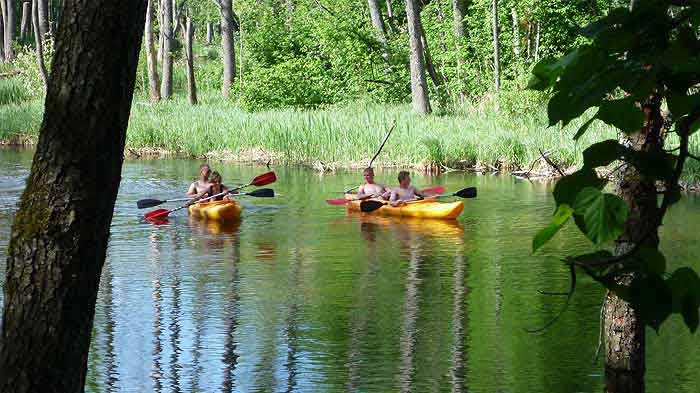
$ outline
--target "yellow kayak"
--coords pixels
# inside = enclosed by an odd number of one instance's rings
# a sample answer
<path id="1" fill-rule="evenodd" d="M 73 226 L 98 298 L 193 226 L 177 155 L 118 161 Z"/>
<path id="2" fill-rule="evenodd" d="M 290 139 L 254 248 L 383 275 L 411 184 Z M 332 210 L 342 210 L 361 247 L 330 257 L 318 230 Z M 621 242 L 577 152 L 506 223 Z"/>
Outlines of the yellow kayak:
<path id="1" fill-rule="evenodd" d="M 242 207 L 235 200 L 221 200 L 223 201 L 204 202 L 191 205 L 188 209 L 191 216 L 197 218 L 208 220 L 224 222 L 229 221 L 234 221 L 240 219 Z"/>
<path id="2" fill-rule="evenodd" d="M 389 216 L 424 218 L 447 219 L 455 219 L 460 215 L 464 208 L 464 203 L 461 201 L 443 203 L 433 199 L 426 199 L 417 201 L 413 201 L 396 207 L 390 206 L 387 201 L 379 199 L 374 199 L 388 204 L 368 214 L 373 214 Z M 360 211 L 360 205 L 361 201 L 352 201 L 347 204 L 349 210 L 354 211 Z M 356 199 L 356 194 L 345 194 L 346 199 Z"/>

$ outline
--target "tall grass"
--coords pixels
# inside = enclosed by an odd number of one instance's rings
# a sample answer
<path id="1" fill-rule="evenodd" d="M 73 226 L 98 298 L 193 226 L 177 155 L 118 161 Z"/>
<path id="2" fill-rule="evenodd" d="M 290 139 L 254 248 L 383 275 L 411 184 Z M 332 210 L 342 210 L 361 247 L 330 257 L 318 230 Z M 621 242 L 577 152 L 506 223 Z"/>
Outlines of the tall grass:
<path id="1" fill-rule="evenodd" d="M 26 101 L 30 99 L 30 96 L 19 80 L 15 78 L 10 79 L 6 79 L 0 78 L 0 106 L 12 104 L 19 104 Z"/>

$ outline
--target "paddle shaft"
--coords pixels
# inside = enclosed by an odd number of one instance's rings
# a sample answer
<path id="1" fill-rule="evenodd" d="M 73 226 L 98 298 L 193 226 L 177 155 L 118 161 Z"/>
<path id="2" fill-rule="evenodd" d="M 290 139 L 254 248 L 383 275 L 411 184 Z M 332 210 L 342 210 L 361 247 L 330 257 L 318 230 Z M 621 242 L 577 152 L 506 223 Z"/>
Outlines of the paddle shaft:
<path id="1" fill-rule="evenodd" d="M 367 168 L 371 168 L 374 161 L 378 156 L 382 150 L 386 143 L 389 137 L 393 131 L 396 125 L 396 121 L 394 120 L 389 130 L 385 136 L 383 140 L 383 141 L 374 155 L 371 159 Z M 344 193 L 348 193 L 360 187 L 361 186 L 356 186 L 351 188 L 344 191 Z"/>

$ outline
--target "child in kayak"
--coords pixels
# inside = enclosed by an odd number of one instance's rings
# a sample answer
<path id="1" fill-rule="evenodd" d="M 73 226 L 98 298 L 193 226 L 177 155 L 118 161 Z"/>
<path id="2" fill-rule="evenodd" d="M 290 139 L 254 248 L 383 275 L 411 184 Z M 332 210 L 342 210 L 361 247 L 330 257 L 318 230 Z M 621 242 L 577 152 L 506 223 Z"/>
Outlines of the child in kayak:
<path id="1" fill-rule="evenodd" d="M 367 168 L 363 171 L 363 175 L 366 183 L 358 188 L 357 199 L 363 199 L 373 197 L 378 197 L 386 199 L 390 196 L 391 190 L 381 184 L 374 183 L 374 173 L 373 168 Z"/>
<path id="2" fill-rule="evenodd" d="M 197 199 L 207 196 L 209 190 L 211 186 L 211 183 L 209 179 L 211 172 L 209 165 L 205 163 L 200 166 L 200 178 L 196 181 L 191 184 L 185 196 L 192 198 Z"/>
<path id="3" fill-rule="evenodd" d="M 213 171 L 211 177 L 211 185 L 208 191 L 208 195 L 206 196 L 211 196 L 219 194 L 223 192 L 229 192 L 229 188 L 222 184 L 222 179 L 220 174 L 216 171 Z M 211 199 L 213 201 L 218 201 L 223 200 L 225 195 L 221 195 Z"/>
<path id="4" fill-rule="evenodd" d="M 421 191 L 410 185 L 411 180 L 408 171 L 401 171 L 398 175 L 399 187 L 392 189 L 391 193 L 390 200 L 392 206 L 397 206 L 403 202 L 418 199 L 423 199 L 424 197 Z"/>

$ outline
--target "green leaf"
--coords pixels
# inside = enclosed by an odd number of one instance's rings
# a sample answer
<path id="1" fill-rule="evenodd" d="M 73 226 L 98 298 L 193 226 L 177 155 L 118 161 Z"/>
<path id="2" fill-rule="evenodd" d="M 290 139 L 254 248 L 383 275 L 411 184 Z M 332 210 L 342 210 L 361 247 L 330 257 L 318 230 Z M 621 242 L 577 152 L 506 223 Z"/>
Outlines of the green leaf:
<path id="1" fill-rule="evenodd" d="M 695 333 L 697 329 L 700 322 L 699 305 L 697 301 L 691 297 L 686 297 L 682 303 L 682 311 L 681 311 L 684 321 L 688 327 L 691 333 Z"/>
<path id="2" fill-rule="evenodd" d="M 587 263 L 603 261 L 609 259 L 613 257 L 612 253 L 606 250 L 602 250 L 591 253 L 580 255 L 573 258 L 576 261 L 582 263 Z"/>
<path id="3" fill-rule="evenodd" d="M 662 275 L 665 273 L 666 267 L 666 261 L 664 256 L 657 248 L 647 247 L 642 247 L 635 255 L 636 259 L 637 257 L 641 263 L 640 266 L 642 270 L 651 274 Z"/>
<path id="4" fill-rule="evenodd" d="M 557 205 L 564 203 L 573 206 L 578 193 L 583 189 L 587 187 L 594 187 L 600 190 L 606 183 L 605 179 L 600 179 L 591 168 L 584 167 L 578 171 L 563 177 L 556 183 L 553 193 Z"/>
<path id="5" fill-rule="evenodd" d="M 668 106 L 670 111 L 674 118 L 680 118 L 690 112 L 696 107 L 700 104 L 700 93 L 689 96 L 682 94 L 672 94 L 668 99 Z"/>
<path id="6" fill-rule="evenodd" d="M 623 231 L 625 222 L 629 213 L 629 209 L 626 203 L 619 197 L 613 194 L 603 193 L 598 189 L 593 187 L 587 187 L 580 192 L 577 196 L 574 205 L 574 210 L 575 214 L 582 216 L 587 230 L 584 234 L 595 244 L 601 244 L 616 239 Z"/>
<path id="7" fill-rule="evenodd" d="M 611 139 L 596 143 L 587 148 L 583 153 L 584 162 L 584 166 L 592 169 L 601 166 L 606 166 L 618 159 L 626 152 L 626 148 L 620 144 L 615 140 Z"/>
<path id="8" fill-rule="evenodd" d="M 671 291 L 664 280 L 659 275 L 649 275 L 642 278 L 638 277 L 634 279 L 630 288 L 630 294 L 631 302 L 644 322 L 655 329 L 657 333 L 660 326 L 668 317 L 671 313 L 672 309 L 672 295 Z"/>
<path id="9" fill-rule="evenodd" d="M 575 134 L 573 138 L 575 141 L 579 139 L 582 135 L 583 136 L 590 126 L 595 119 L 596 121 L 596 117 L 594 116 L 583 124 L 578 130 L 576 134 Z"/>
<path id="10" fill-rule="evenodd" d="M 600 109 L 596 117 L 608 124 L 615 127 L 628 134 L 639 130 L 643 127 L 644 115 L 640 108 L 635 106 L 635 97 L 632 96 L 618 100 L 605 101 L 600 105 Z"/>
<path id="11" fill-rule="evenodd" d="M 549 225 L 538 232 L 533 239 L 532 247 L 534 253 L 554 236 L 565 224 L 569 219 L 573 213 L 573 209 L 567 204 L 560 204 L 558 207 Z"/>
<path id="12" fill-rule="evenodd" d="M 674 156 L 665 152 L 653 151 L 648 152 L 644 151 L 634 151 L 630 149 L 627 149 L 625 155 L 625 159 L 633 165 L 640 173 L 642 175 L 650 179 L 659 180 L 666 180 L 671 178 L 674 173 Z"/>
<path id="13" fill-rule="evenodd" d="M 695 271 L 688 267 L 683 267 L 674 271 L 667 281 L 673 295 L 673 312 L 682 312 L 683 304 L 686 297 L 694 298 L 696 302 L 700 302 L 700 279 Z"/>

